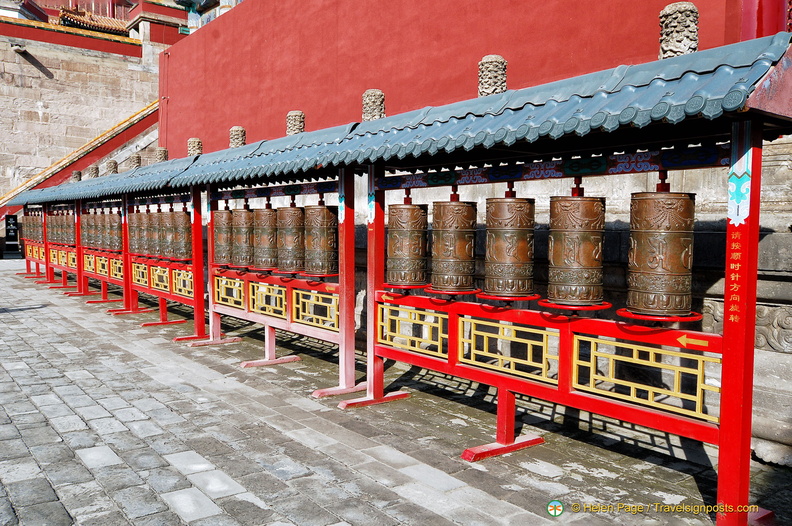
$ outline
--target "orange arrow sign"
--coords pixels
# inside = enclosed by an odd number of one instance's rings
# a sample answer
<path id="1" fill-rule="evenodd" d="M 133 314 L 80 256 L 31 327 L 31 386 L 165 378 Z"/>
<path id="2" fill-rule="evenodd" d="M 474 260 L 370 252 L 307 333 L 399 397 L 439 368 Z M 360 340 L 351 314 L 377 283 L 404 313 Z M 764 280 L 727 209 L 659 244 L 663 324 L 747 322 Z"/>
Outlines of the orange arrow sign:
<path id="1" fill-rule="evenodd" d="M 702 340 L 698 339 L 690 338 L 686 335 L 683 335 L 676 340 L 684 347 L 687 347 L 688 344 L 698 346 L 704 347 L 708 347 L 709 343 L 707 340 Z"/>

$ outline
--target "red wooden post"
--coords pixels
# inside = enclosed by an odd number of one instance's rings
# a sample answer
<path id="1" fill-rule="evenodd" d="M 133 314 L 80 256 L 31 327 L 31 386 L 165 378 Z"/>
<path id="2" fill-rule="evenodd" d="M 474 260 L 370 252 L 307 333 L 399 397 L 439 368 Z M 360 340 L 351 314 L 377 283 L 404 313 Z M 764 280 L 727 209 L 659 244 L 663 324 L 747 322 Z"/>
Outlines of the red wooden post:
<path id="1" fill-rule="evenodd" d="M 58 283 L 54 277 L 54 269 L 51 265 L 50 260 L 50 245 L 47 232 L 48 217 L 49 211 L 49 205 L 45 203 L 42 207 L 42 238 L 44 250 L 44 258 L 45 280 L 34 282 L 38 284 L 53 284 Z"/>
<path id="2" fill-rule="evenodd" d="M 195 185 L 191 190 L 192 213 L 191 234 L 193 289 L 193 308 L 194 328 L 193 335 L 173 338 L 173 341 L 183 341 L 203 339 L 207 337 L 206 326 L 204 297 L 205 293 L 204 274 L 203 234 L 201 194 L 201 188 Z"/>
<path id="3" fill-rule="evenodd" d="M 737 512 L 737 507 L 747 505 L 749 494 L 753 376 L 758 257 L 762 155 L 761 123 L 747 120 L 733 123 L 731 144 L 732 156 L 729 179 L 724 300 L 722 384 L 721 403 L 717 502 L 727 513 L 718 512 L 717 525 L 745 525 L 749 516 L 744 512 Z"/>

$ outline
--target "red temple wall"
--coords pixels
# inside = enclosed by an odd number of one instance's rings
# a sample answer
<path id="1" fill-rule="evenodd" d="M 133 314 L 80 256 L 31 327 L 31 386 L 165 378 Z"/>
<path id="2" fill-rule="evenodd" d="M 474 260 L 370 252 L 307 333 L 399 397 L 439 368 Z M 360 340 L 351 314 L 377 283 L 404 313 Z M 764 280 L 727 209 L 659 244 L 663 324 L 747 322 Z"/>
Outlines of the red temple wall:
<path id="1" fill-rule="evenodd" d="M 485 54 L 500 54 L 508 61 L 508 88 L 522 88 L 613 67 L 656 60 L 658 52 L 659 13 L 668 0 L 585 2 L 570 0 L 531 3 L 515 0 L 480 2 L 454 0 L 385 2 L 380 0 L 337 1 L 295 0 L 288 2 L 246 1 L 170 48 L 160 59 L 160 89 L 161 99 L 160 144 L 170 149 L 172 158 L 186 155 L 187 138 L 201 137 L 206 153 L 228 147 L 228 129 L 236 124 L 246 127 L 248 142 L 284 136 L 286 112 L 299 109 L 306 113 L 306 131 L 360 120 L 362 92 L 371 87 L 384 90 L 388 115 L 477 96 L 477 64 Z M 695 0 L 700 13 L 700 50 L 782 31 L 786 24 L 786 0 Z"/>

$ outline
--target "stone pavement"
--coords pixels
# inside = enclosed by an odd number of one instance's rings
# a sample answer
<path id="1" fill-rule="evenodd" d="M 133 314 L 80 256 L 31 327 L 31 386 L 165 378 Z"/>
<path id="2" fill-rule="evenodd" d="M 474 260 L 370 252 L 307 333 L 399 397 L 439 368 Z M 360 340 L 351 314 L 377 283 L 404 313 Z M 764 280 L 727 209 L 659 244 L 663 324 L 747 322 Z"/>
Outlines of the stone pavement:
<path id="1" fill-rule="evenodd" d="M 246 336 L 241 343 L 192 349 L 170 339 L 190 332 L 189 324 L 141 328 L 139 323 L 156 319 L 155 313 L 110 317 L 102 305 L 91 305 L 14 274 L 24 269 L 21 260 L 0 261 L 0 525 L 245 525 L 412 524 L 416 525 L 667 524 L 709 524 L 712 518 L 702 513 L 663 513 L 651 504 L 713 504 L 715 487 L 714 452 L 697 444 L 529 399 L 521 401 L 519 417 L 524 429 L 545 436 L 546 444 L 472 464 L 458 458 L 464 448 L 494 440 L 493 392 L 476 384 L 397 364 L 387 369 L 391 387 L 413 391 L 411 399 L 342 412 L 336 398 L 312 400 L 309 392 L 338 383 L 334 349 L 321 342 L 281 335 L 279 353 L 297 352 L 303 361 L 269 367 L 241 370 L 238 362 L 261 357 L 263 335 L 256 325 L 229 319 L 228 332 Z M 791 523 L 792 471 L 758 463 L 754 464 L 753 500 L 776 512 L 780 523 Z M 650 504 L 648 511 L 636 515 L 605 507 L 598 513 L 573 513 L 574 504 L 613 505 Z M 560 499 L 567 509 L 559 518 L 548 517 L 547 504 Z M 177 306 L 170 317 L 190 312 Z"/>

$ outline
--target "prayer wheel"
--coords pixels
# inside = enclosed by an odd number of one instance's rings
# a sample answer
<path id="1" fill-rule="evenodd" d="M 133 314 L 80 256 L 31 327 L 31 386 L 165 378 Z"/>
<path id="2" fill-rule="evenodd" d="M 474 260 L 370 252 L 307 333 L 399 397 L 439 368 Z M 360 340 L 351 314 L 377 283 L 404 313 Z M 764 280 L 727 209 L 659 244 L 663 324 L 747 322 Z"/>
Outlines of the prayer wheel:
<path id="1" fill-rule="evenodd" d="M 181 260 L 188 260 L 192 258 L 192 245 L 191 216 L 189 212 L 185 211 L 178 211 L 173 212 L 174 220 L 174 231 L 173 254 L 174 259 Z"/>
<path id="2" fill-rule="evenodd" d="M 695 194 L 682 193 L 646 192 L 632 194 L 630 217 L 630 246 L 628 254 L 628 288 L 627 309 L 632 313 L 659 316 L 682 316 L 690 314 L 692 299 L 691 291 L 693 248 L 693 231 L 695 208 Z"/>
<path id="3" fill-rule="evenodd" d="M 120 213 L 111 212 L 106 215 L 107 221 L 107 244 L 106 248 L 112 251 L 121 251 L 123 243 L 122 236 L 122 225 Z"/>
<path id="4" fill-rule="evenodd" d="M 427 249 L 428 243 L 427 230 L 428 222 L 426 205 L 394 204 L 389 207 L 388 214 L 388 224 L 386 270 L 386 280 L 389 285 L 415 286 L 427 284 Z"/>
<path id="5" fill-rule="evenodd" d="M 80 244 L 85 247 L 90 247 L 90 233 L 92 217 L 91 213 L 86 211 L 81 217 L 81 227 Z"/>
<path id="6" fill-rule="evenodd" d="M 507 297 L 513 296 L 518 297 L 533 293 L 533 267 L 535 208 L 533 199 L 507 197 L 486 199 L 486 244 L 484 292 L 488 294 Z"/>
<path id="7" fill-rule="evenodd" d="M 65 233 L 64 242 L 71 245 L 75 245 L 75 231 L 76 233 L 75 217 L 72 213 L 64 217 L 64 225 Z"/>
<path id="8" fill-rule="evenodd" d="M 214 233 L 214 263 L 218 265 L 230 265 L 232 261 L 232 212 L 229 210 L 218 210 L 213 213 Z"/>
<path id="9" fill-rule="evenodd" d="M 304 270 L 305 261 L 304 224 L 304 209 L 299 207 L 283 207 L 277 209 L 277 228 L 278 270 L 287 273 L 300 272 Z"/>
<path id="10" fill-rule="evenodd" d="M 603 300 L 603 272 L 602 261 L 605 218 L 605 199 L 597 197 L 571 196 L 556 196 L 550 198 L 550 225 L 548 255 L 548 285 L 547 298 L 552 302 L 565 305 L 582 306 L 601 304 Z"/>
<path id="11" fill-rule="evenodd" d="M 160 250 L 163 257 L 170 259 L 175 259 L 175 249 L 174 245 L 175 241 L 175 235 L 174 226 L 175 216 L 173 211 L 160 212 L 160 223 L 161 241 Z"/>
<path id="12" fill-rule="evenodd" d="M 139 213 L 140 230 L 139 239 L 139 253 L 145 255 L 151 254 L 150 243 L 150 233 L 152 218 L 153 214 L 148 211 Z"/>
<path id="13" fill-rule="evenodd" d="M 111 216 L 112 214 L 108 211 L 103 211 L 103 213 L 99 215 L 100 219 L 99 236 L 100 237 L 99 246 L 102 250 L 109 250 L 111 243 Z"/>
<path id="14" fill-rule="evenodd" d="M 157 211 L 149 214 L 149 219 L 147 233 L 147 246 L 149 254 L 147 255 L 156 256 L 160 256 L 162 248 L 162 212 Z"/>
<path id="15" fill-rule="evenodd" d="M 129 213 L 128 218 L 129 248 L 129 252 L 133 254 L 141 254 L 141 247 L 140 239 L 141 231 L 141 213 Z"/>
<path id="16" fill-rule="evenodd" d="M 278 255 L 277 246 L 277 212 L 273 209 L 258 209 L 254 211 L 253 242 L 254 247 L 253 256 L 254 261 L 253 266 L 259 269 L 271 269 L 277 267 L 277 259 Z"/>
<path id="17" fill-rule="evenodd" d="M 337 238 L 338 228 L 338 208 L 319 205 L 309 206 L 304 207 L 305 227 L 305 273 L 316 275 L 334 274 L 338 273 L 338 242 Z"/>
<path id="18" fill-rule="evenodd" d="M 437 291 L 464 292 L 474 290 L 474 282 L 475 262 L 474 257 L 476 222 L 477 218 L 476 203 L 470 202 L 451 201 L 449 202 L 435 202 L 433 206 L 432 255 L 432 288 Z"/>
<path id="19" fill-rule="evenodd" d="M 49 242 L 57 242 L 57 224 L 58 216 L 52 215 L 47 217 L 47 221 L 46 228 L 47 238 Z"/>
<path id="20" fill-rule="evenodd" d="M 232 242 L 233 246 L 231 256 L 231 265 L 238 267 L 253 267 L 253 211 L 244 209 L 233 210 L 232 217 Z"/>

